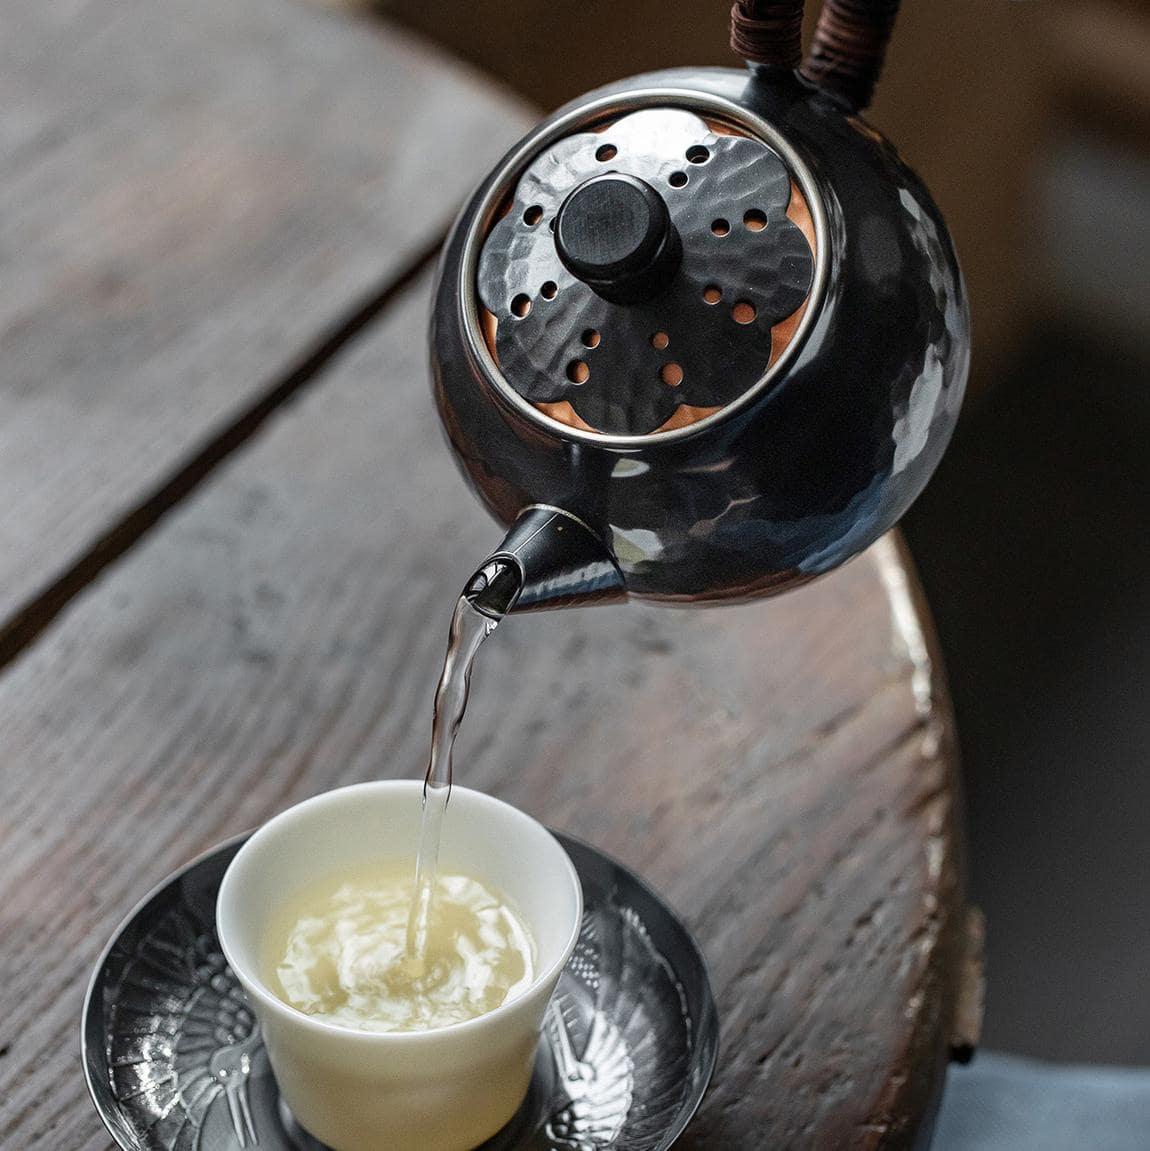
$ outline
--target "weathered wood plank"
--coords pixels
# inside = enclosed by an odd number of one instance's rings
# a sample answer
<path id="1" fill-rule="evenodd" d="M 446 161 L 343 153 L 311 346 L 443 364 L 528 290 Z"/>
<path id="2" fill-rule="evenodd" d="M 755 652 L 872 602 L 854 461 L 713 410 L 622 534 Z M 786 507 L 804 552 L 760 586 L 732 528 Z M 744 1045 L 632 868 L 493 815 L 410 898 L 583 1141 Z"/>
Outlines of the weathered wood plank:
<path id="1" fill-rule="evenodd" d="M 497 793 L 615 853 L 647 875 L 687 917 L 711 959 L 725 1037 L 719 1075 L 685 1145 L 700 1149 L 907 1146 L 937 1082 L 950 1031 L 961 898 L 949 716 L 896 547 L 887 540 L 839 573 L 778 601 L 702 612 L 627 606 L 509 619 L 483 651 L 457 766 L 459 781 Z M 450 465 L 430 403 L 424 365 L 425 286 L 387 313 L 384 322 L 133 552 L 82 595 L 0 681 L 0 939 L 0 1141 L 13 1147 L 101 1148 L 105 1142 L 81 1089 L 76 1035 L 83 985 L 105 936 L 142 891 L 192 854 L 309 794 L 347 781 L 421 772 L 450 605 L 464 577 L 497 536 Z"/>
<path id="2" fill-rule="evenodd" d="M 17 0 L 0 8 L 0 257 L 5 273 L 0 313 L 0 626 L 152 492 L 191 454 L 279 383 L 306 353 L 436 241 L 462 196 L 529 120 L 522 107 L 397 29 L 289 0 Z"/>

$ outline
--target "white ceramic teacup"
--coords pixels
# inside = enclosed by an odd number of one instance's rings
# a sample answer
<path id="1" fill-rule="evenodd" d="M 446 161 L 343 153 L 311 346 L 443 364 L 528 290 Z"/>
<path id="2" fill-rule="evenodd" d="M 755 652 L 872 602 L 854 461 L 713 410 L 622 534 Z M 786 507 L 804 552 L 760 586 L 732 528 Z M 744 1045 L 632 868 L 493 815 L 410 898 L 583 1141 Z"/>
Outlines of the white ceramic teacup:
<path id="1" fill-rule="evenodd" d="M 285 899 L 323 875 L 373 859 L 416 859 L 422 784 L 416 781 L 383 781 L 352 786 L 321 794 L 278 815 L 254 834 L 234 857 L 220 888 L 216 917 L 223 951 L 258 1015 L 272 1067 L 285 1102 L 305 1129 L 336 1151 L 392 1151 L 469 1151 L 508 1123 L 525 1096 L 547 1004 L 577 940 L 582 910 L 582 890 L 572 862 L 554 837 L 534 819 L 497 799 L 460 787 L 454 788 L 445 816 L 440 864 L 444 871 L 469 874 L 504 891 L 526 920 L 536 944 L 536 976 L 527 990 L 490 1013 L 469 1021 L 423 1032 L 383 1033 L 354 1030 L 314 1019 L 285 1004 L 265 984 L 259 962 L 270 913 Z"/>

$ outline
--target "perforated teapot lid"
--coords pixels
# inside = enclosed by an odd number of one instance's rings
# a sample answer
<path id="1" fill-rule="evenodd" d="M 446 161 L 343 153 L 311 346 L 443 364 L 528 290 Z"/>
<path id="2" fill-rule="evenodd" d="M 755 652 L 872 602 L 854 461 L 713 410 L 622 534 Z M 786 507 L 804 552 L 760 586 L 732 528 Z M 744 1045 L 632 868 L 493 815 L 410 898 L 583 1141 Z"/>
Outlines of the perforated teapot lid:
<path id="1" fill-rule="evenodd" d="M 476 273 L 488 347 L 509 387 L 545 416 L 586 432 L 635 437 L 682 428 L 713 415 L 756 386 L 794 337 L 815 281 L 816 241 L 811 206 L 791 165 L 764 139 L 678 106 L 630 111 L 606 125 L 561 137 L 535 155 L 519 174 L 504 210 L 482 241 Z"/>

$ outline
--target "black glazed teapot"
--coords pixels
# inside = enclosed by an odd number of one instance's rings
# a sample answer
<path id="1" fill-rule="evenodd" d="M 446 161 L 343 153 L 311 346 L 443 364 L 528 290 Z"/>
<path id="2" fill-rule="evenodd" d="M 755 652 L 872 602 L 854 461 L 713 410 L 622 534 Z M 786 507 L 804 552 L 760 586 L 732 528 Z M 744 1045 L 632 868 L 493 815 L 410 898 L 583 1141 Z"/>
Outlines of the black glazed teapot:
<path id="1" fill-rule="evenodd" d="M 888 0 L 827 0 L 810 54 L 799 67 L 802 1 L 740 0 L 733 10 L 733 43 L 750 61 L 749 70 L 681 69 L 640 76 L 597 90 L 559 110 L 516 145 L 478 189 L 457 220 L 441 260 L 431 326 L 435 398 L 451 445 L 471 485 L 509 531 L 468 583 L 467 597 L 488 614 L 634 596 L 700 604 L 771 594 L 799 585 L 851 558 L 895 524 L 927 482 L 945 449 L 958 413 L 968 371 L 969 322 L 962 280 L 945 223 L 922 183 L 858 112 L 873 88 L 897 5 Z"/>

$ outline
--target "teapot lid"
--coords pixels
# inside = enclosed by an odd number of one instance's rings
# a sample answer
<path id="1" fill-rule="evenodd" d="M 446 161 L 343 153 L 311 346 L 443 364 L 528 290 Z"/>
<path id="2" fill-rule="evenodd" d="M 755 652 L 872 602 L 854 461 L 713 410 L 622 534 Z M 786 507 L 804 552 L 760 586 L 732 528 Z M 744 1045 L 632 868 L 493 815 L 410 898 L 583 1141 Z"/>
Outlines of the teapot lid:
<path id="1" fill-rule="evenodd" d="M 503 195 L 478 246 L 475 280 L 484 343 L 504 383 L 540 416 L 578 435 L 628 439 L 677 432 L 714 417 L 771 377 L 785 351 L 801 339 L 825 258 L 821 208 L 813 181 L 800 160 L 769 126 L 732 105 L 721 117 L 699 107 L 666 105 L 636 109 L 550 137 L 505 176 Z"/>

